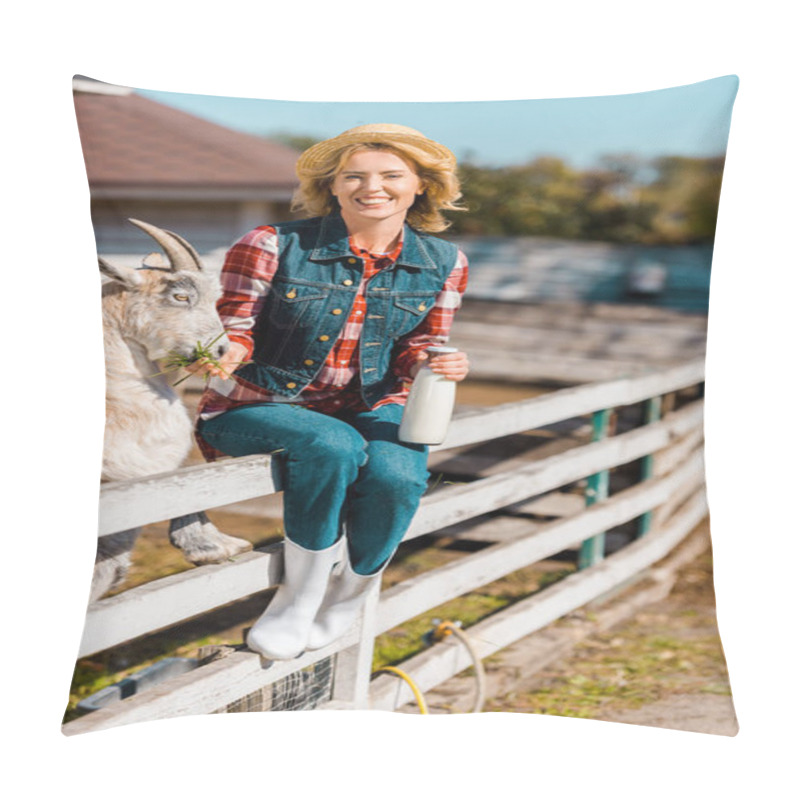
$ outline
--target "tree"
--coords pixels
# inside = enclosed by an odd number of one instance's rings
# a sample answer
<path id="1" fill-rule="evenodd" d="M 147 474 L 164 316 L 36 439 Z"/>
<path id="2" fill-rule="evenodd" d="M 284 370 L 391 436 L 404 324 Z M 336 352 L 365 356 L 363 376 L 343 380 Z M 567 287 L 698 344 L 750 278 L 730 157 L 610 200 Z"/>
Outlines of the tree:
<path id="1" fill-rule="evenodd" d="M 557 157 L 541 157 L 522 165 L 500 168 L 481 167 L 469 161 L 462 162 L 459 169 L 467 212 L 452 216 L 451 233 L 491 236 L 539 235 L 573 239 L 670 244 L 711 241 L 714 233 L 723 165 L 723 158 L 694 158 L 671 156 L 648 160 L 627 154 L 603 156 L 596 167 L 581 171 L 574 169 Z"/>

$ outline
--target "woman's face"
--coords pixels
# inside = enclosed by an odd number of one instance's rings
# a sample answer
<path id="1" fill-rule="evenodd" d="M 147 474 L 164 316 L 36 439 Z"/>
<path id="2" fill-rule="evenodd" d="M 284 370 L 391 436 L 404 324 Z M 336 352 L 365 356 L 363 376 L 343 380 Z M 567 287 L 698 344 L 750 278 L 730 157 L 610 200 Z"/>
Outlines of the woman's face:
<path id="1" fill-rule="evenodd" d="M 382 150 L 359 150 L 351 155 L 333 181 L 330 192 L 338 199 L 344 221 L 350 225 L 372 221 L 381 221 L 396 217 L 401 222 L 419 194 L 423 194 L 424 186 L 413 166 L 393 152 Z"/>

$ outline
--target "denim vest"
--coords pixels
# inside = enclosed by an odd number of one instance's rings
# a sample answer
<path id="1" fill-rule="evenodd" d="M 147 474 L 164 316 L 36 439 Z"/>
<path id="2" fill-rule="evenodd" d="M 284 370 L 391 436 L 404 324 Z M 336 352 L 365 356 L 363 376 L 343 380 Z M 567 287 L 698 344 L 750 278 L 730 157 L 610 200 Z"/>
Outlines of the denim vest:
<path id="1" fill-rule="evenodd" d="M 328 216 L 274 225 L 278 235 L 279 265 L 263 307 L 255 323 L 252 362 L 236 370 L 237 376 L 268 391 L 294 399 L 311 383 L 323 365 L 348 320 L 361 280 L 363 261 L 351 252 L 346 225 L 337 212 Z M 458 249 L 453 244 L 415 230 L 405 224 L 402 249 L 396 263 L 375 273 L 365 287 L 366 312 L 360 342 L 360 385 L 363 399 L 370 408 L 391 390 L 398 381 L 391 368 L 399 340 L 412 332 L 430 312 L 437 296 L 457 261 Z"/>

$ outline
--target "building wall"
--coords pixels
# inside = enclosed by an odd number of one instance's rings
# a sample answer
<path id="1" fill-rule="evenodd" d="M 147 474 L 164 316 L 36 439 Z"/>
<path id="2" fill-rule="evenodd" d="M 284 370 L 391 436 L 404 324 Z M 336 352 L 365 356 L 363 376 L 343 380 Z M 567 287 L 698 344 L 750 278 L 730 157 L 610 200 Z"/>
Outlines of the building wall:
<path id="1" fill-rule="evenodd" d="M 258 225 L 291 219 L 288 203 L 260 201 L 173 201 L 107 199 L 92 201 L 91 212 L 99 255 L 128 254 L 144 255 L 159 248 L 147 235 L 126 221 L 129 216 L 175 232 L 185 238 L 202 254 L 221 248 L 227 249 L 238 237 Z"/>

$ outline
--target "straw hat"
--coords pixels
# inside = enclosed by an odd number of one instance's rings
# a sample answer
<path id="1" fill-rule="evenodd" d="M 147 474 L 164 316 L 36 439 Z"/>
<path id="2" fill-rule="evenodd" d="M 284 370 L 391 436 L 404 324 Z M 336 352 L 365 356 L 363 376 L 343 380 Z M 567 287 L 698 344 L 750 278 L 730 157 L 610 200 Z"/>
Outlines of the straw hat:
<path id="1" fill-rule="evenodd" d="M 412 151 L 415 149 L 435 158 L 444 160 L 448 166 L 454 167 L 456 162 L 454 154 L 447 148 L 414 129 L 400 125 L 388 123 L 377 123 L 358 126 L 348 130 L 334 137 L 315 144 L 301 154 L 296 167 L 298 175 L 316 168 L 334 153 L 352 144 L 378 142 L 387 144 L 408 145 Z"/>

